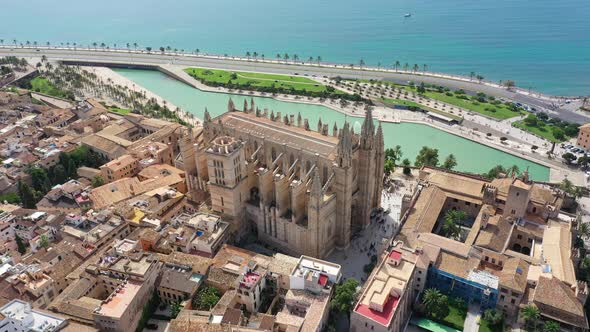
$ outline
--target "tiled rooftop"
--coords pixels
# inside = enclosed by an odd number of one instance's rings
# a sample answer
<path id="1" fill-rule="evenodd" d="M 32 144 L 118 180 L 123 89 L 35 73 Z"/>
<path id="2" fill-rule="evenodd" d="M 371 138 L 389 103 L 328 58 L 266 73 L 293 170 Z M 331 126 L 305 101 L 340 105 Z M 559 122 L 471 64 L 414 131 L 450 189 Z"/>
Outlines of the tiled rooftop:
<path id="1" fill-rule="evenodd" d="M 142 283 L 135 282 L 133 281 L 129 281 L 120 289 L 111 295 L 112 298 L 105 300 L 97 312 L 98 314 L 110 317 L 119 317 L 123 314 L 138 292 L 142 285 Z"/>

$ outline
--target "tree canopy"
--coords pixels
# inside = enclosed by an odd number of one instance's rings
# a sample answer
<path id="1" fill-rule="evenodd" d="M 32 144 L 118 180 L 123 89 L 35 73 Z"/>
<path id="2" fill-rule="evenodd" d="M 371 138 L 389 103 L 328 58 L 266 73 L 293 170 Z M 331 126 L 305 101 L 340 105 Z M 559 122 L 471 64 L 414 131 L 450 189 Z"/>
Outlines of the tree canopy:
<path id="1" fill-rule="evenodd" d="M 355 297 L 359 283 L 358 281 L 352 278 L 348 278 L 345 282 L 340 285 L 336 285 L 335 294 L 331 302 L 331 305 L 333 309 L 341 313 L 345 313 L 349 315 L 352 309 L 355 299 Z"/>
<path id="2" fill-rule="evenodd" d="M 416 157 L 415 163 L 413 164 L 417 167 L 428 166 L 437 166 L 438 164 L 438 149 L 432 148 L 425 146 L 423 146 Z"/>

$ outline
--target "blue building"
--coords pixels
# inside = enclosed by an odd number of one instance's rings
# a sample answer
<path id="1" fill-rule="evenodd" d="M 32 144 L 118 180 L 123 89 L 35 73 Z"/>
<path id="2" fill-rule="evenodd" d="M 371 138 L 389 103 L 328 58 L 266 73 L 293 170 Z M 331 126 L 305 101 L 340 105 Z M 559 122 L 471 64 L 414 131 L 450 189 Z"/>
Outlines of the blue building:
<path id="1" fill-rule="evenodd" d="M 438 269 L 434 265 L 428 268 L 427 288 L 435 288 L 451 297 L 457 297 L 461 298 L 467 303 L 479 302 L 482 310 L 495 308 L 498 298 L 498 285 L 499 281 L 497 277 L 487 272 L 478 270 L 473 270 L 468 273 L 467 279 L 452 274 Z"/>

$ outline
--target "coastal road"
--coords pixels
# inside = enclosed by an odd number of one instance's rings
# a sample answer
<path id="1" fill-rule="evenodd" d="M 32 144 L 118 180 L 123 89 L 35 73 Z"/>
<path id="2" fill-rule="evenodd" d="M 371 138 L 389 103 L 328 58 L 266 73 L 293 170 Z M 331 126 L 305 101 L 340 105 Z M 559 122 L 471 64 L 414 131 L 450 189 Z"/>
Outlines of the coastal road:
<path id="1" fill-rule="evenodd" d="M 479 83 L 466 77 L 434 73 L 425 75 L 420 73 L 402 72 L 372 68 L 352 68 L 341 65 L 325 64 L 320 65 L 305 63 L 286 63 L 282 61 L 257 61 L 238 58 L 219 56 L 184 54 L 163 54 L 157 50 L 147 54 L 147 51 L 87 49 L 32 47 L 17 48 L 5 46 L 0 48 L 0 56 L 34 57 L 38 58 L 44 55 L 51 61 L 66 61 L 102 65 L 122 65 L 155 66 L 167 64 L 246 71 L 293 75 L 294 74 L 321 77 L 332 77 L 339 76 L 344 78 L 389 80 L 393 82 L 406 84 L 410 82 L 440 85 L 453 89 L 462 89 L 469 93 L 482 92 L 499 98 L 503 98 L 526 104 L 541 110 L 553 110 L 552 115 L 566 121 L 581 123 L 590 122 L 590 115 L 559 106 L 563 103 L 563 98 L 553 97 L 523 90 L 511 91 L 490 82 Z"/>

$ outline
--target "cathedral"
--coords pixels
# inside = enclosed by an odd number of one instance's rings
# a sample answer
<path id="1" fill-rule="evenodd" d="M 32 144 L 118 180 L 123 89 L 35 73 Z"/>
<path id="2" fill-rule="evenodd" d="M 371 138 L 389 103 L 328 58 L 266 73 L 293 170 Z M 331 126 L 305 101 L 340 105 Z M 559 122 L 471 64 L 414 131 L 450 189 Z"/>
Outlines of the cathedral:
<path id="1" fill-rule="evenodd" d="M 215 118 L 205 111 L 202 131 L 192 130 L 180 140 L 180 154 L 176 162 L 186 173 L 189 192 L 194 197 L 209 197 L 212 210 L 230 220 L 234 236 L 239 237 L 254 231 L 259 240 L 292 255 L 307 255 L 319 258 L 325 257 L 335 248 L 349 247 L 352 230 L 365 228 L 370 222 L 371 210 L 380 206 L 384 160 L 384 144 L 381 124 L 376 130 L 371 110 L 367 109 L 360 134 L 356 134 L 348 122 L 341 129 L 334 124 L 331 131 L 328 124 L 318 122 L 317 131 L 312 130 L 307 119 L 292 115 L 283 115 L 256 108 L 252 100 L 249 106 L 245 101 L 243 110 L 239 111 L 230 99 L 227 112 Z"/>

